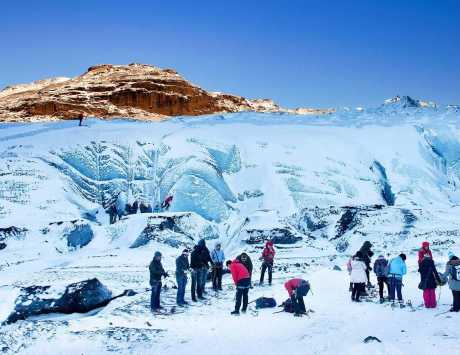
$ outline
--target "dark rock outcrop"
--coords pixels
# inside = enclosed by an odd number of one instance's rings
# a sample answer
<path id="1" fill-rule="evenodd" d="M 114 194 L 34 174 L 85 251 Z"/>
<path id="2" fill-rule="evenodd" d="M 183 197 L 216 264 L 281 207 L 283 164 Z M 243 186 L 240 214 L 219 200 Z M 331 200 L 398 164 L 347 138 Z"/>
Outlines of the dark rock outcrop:
<path id="1" fill-rule="evenodd" d="M 53 293 L 51 286 L 32 286 L 22 288 L 20 294 L 16 300 L 14 310 L 5 322 L 12 323 L 33 316 L 52 313 L 63 313 L 67 314 L 76 313 L 85 313 L 108 304 L 112 299 L 112 292 L 97 279 L 95 278 L 68 285 L 62 292 Z"/>
<path id="2" fill-rule="evenodd" d="M 106 118 L 127 117 L 148 120 L 160 119 L 169 116 L 210 114 L 220 112 L 256 111 L 263 112 L 290 112 L 300 114 L 320 114 L 329 113 L 334 110 L 299 109 L 293 110 L 282 109 L 270 100 L 251 100 L 235 95 L 208 92 L 190 83 L 172 69 L 163 69 L 149 65 L 133 64 L 126 65 L 112 65 L 108 64 L 92 66 L 83 74 L 74 78 L 54 78 L 13 86 L 0 91 L 0 120 L 12 122 L 65 119 L 77 119 L 78 115 Z"/>
<path id="3" fill-rule="evenodd" d="M 303 239 L 302 238 L 293 234 L 289 229 L 285 228 L 274 228 L 265 230 L 259 229 L 246 229 L 245 231 L 248 236 L 245 243 L 252 244 L 258 244 L 268 240 L 272 240 L 274 244 L 293 244 Z"/>

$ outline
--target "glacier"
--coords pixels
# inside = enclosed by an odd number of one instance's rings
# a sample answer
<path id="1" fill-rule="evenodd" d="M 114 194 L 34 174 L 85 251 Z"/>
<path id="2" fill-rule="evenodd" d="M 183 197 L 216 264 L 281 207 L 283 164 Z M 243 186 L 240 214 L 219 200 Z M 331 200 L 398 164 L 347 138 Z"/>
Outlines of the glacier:
<path id="1" fill-rule="evenodd" d="M 73 316 L 44 316 L 0 327 L 0 348 L 7 352 L 68 352 L 64 339 L 72 339 L 81 353 L 145 353 L 153 341 L 164 354 L 185 350 L 181 344 L 171 345 L 177 337 L 192 347 L 199 346 L 185 328 L 175 329 L 171 319 L 149 320 L 147 296 L 147 266 L 155 250 L 163 252 L 167 269 L 174 270 L 174 259 L 184 247 L 190 247 L 203 237 L 211 248 L 217 241 L 221 242 L 228 258 L 244 250 L 256 261 L 264 240 L 277 238 L 278 257 L 275 278 L 281 285 L 272 294 L 283 298 L 282 278 L 308 274 L 315 293 L 311 301 L 319 315 L 313 322 L 321 330 L 328 321 L 340 334 L 341 319 L 329 317 L 320 293 L 328 294 L 330 304 L 344 305 L 337 294 L 332 295 L 324 283 L 324 277 L 336 285 L 347 284 L 346 274 L 331 270 L 334 265 L 343 266 L 348 258 L 366 240 L 371 240 L 377 252 L 394 254 L 404 251 L 413 255 L 422 241 L 429 240 L 440 262 L 448 250 L 460 250 L 460 111 L 456 106 L 442 107 L 403 97 L 370 109 L 342 109 L 324 116 L 304 116 L 246 112 L 195 117 L 181 117 L 159 122 L 143 122 L 120 118 L 111 120 L 86 119 L 83 128 L 72 121 L 23 124 L 0 124 L 0 270 L 2 277 L 0 288 L 0 322 L 7 318 L 21 287 L 33 285 L 56 285 L 60 287 L 96 277 L 116 295 L 126 289 L 145 290 L 131 299 L 117 299 L 96 314 Z M 211 330 L 219 320 L 229 322 L 221 331 L 229 331 L 236 321 L 225 318 L 231 302 L 229 295 L 210 305 L 219 315 L 214 321 L 200 308 L 176 317 L 183 321 L 197 322 L 201 319 L 211 325 L 202 331 L 211 338 Z M 321 346 L 324 336 L 313 331 L 315 353 L 331 353 L 340 348 L 337 340 Z M 383 349 L 371 353 L 391 353 L 402 346 L 401 354 L 409 351 L 399 333 L 397 340 L 388 340 Z M 275 331 L 251 318 L 249 323 L 262 329 L 254 334 L 262 343 L 264 330 L 276 338 Z M 147 213 L 124 213 L 125 206 L 135 203 L 151 207 Z M 407 284 L 415 290 L 406 292 L 415 298 L 417 273 L 412 271 Z M 110 225 L 108 209 L 115 205 L 120 219 Z M 167 212 L 158 207 L 169 194 L 175 198 Z M 347 350 L 368 351 L 352 337 Z M 408 327 L 414 316 L 405 313 L 400 327 Z M 356 328 L 364 334 L 372 322 L 370 318 Z M 174 281 L 168 281 L 168 302 L 172 302 Z M 292 327 L 287 319 L 280 319 L 285 334 Z M 390 321 L 391 315 L 380 309 L 378 315 Z M 441 347 L 448 352 L 453 343 L 446 340 Z M 428 340 L 417 340 L 423 344 L 433 341 L 432 334 L 425 334 Z M 422 314 L 424 323 L 431 321 L 430 314 Z M 301 334 L 293 331 L 299 342 L 303 342 Z M 59 346 L 51 348 L 44 339 Z M 258 316 L 269 321 L 269 314 Z M 448 301 L 447 290 L 441 300 Z M 223 351 L 216 344 L 212 350 Z"/>

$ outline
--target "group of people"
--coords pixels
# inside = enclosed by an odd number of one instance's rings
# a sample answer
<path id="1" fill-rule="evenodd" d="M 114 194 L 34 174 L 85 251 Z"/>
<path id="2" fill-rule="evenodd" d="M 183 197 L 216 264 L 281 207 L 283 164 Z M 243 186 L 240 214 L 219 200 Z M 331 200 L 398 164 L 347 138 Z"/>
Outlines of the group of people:
<path id="1" fill-rule="evenodd" d="M 149 213 L 163 211 L 168 211 L 173 200 L 173 195 L 168 195 L 160 205 L 153 208 L 151 204 L 142 201 L 140 202 L 136 200 L 132 202 L 133 203 L 128 202 L 121 207 L 117 207 L 117 202 L 118 198 L 110 204 L 108 208 L 106 209 L 106 213 L 109 214 L 109 218 L 110 224 L 114 224 L 117 220 L 120 220 L 123 216 L 128 215 L 140 213 Z"/>
<path id="2" fill-rule="evenodd" d="M 448 253 L 448 261 L 444 273 L 439 273 L 434 262 L 432 253 L 429 242 L 424 241 L 418 252 L 418 270 L 420 277 L 419 289 L 423 290 L 423 297 L 425 308 L 435 308 L 437 305 L 435 289 L 447 282 L 452 292 L 453 298 L 453 304 L 451 311 L 456 312 L 460 311 L 460 259 L 451 252 Z M 394 304 L 396 295 L 401 308 L 404 307 L 402 291 L 403 282 L 403 278 L 407 271 L 406 261 L 407 257 L 403 252 L 397 256 L 389 260 L 383 255 L 379 255 L 373 265 L 373 270 L 376 276 L 379 291 L 380 303 L 385 303 L 384 292 L 385 284 L 388 291 L 388 300 Z M 352 293 L 351 298 L 353 302 L 361 302 L 360 298 L 367 295 L 366 284 L 369 288 L 373 287 L 370 281 L 371 259 L 374 254 L 371 249 L 373 245 L 367 240 L 360 249 L 349 261 L 347 265 L 350 276 L 350 289 Z"/>
<path id="3" fill-rule="evenodd" d="M 205 300 L 206 289 L 205 285 L 210 274 L 213 290 L 217 292 L 222 291 L 222 277 L 224 273 L 224 262 L 227 269 L 231 274 L 236 290 L 235 307 L 231 314 L 238 315 L 247 311 L 249 290 L 252 286 L 253 263 L 248 254 L 243 252 L 233 260 L 225 261 L 225 255 L 221 243 L 217 243 L 211 253 L 207 247 L 205 240 L 201 239 L 194 247 L 189 258 L 189 250 L 185 248 L 177 258 L 175 274 L 177 286 L 176 304 L 181 308 L 189 304 L 185 299 L 185 292 L 188 281 L 187 273 L 191 272 L 191 301 Z M 162 286 L 162 278 L 169 276 L 163 267 L 161 261 L 162 255 L 157 250 L 149 267 L 150 273 L 151 299 L 151 311 L 156 312 L 161 311 L 160 297 Z M 294 308 L 294 315 L 298 316 L 306 312 L 305 305 L 303 299 L 309 288 L 308 282 L 298 277 L 287 281 L 284 285 L 288 293 Z M 265 273 L 268 273 L 268 284 L 272 285 L 273 266 L 276 252 L 272 241 L 267 241 L 260 257 L 262 263 L 259 284 L 264 285 Z"/>

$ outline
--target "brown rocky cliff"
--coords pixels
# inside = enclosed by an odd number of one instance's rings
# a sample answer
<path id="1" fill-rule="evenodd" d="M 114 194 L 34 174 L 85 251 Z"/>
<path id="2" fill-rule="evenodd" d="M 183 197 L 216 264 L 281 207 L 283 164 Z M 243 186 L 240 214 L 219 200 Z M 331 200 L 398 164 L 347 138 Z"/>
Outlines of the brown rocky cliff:
<path id="1" fill-rule="evenodd" d="M 142 64 L 131 64 L 129 65 L 99 65 L 90 67 L 86 73 L 72 79 L 64 78 L 49 79 L 10 87 L 0 92 L 0 121 L 15 122 L 66 119 L 73 119 L 80 113 L 98 118 L 127 117 L 141 119 L 161 119 L 169 116 L 210 114 L 220 112 L 257 111 L 264 112 L 290 112 L 291 110 L 282 109 L 270 100 L 249 100 L 239 96 L 208 92 L 183 79 L 176 71 Z M 307 113 L 328 113 L 322 110 L 312 110 Z"/>

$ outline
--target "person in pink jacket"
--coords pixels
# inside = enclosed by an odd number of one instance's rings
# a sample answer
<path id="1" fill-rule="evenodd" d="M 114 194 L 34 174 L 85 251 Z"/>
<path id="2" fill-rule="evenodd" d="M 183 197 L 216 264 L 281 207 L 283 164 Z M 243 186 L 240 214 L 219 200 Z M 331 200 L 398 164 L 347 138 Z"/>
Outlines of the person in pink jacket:
<path id="1" fill-rule="evenodd" d="M 236 287 L 236 293 L 235 310 L 230 314 L 235 315 L 239 315 L 240 313 L 241 301 L 243 301 L 243 305 L 241 310 L 244 314 L 246 312 L 248 305 L 248 294 L 251 282 L 250 281 L 250 274 L 246 267 L 237 259 L 232 261 L 228 260 L 226 263 L 226 265 L 230 270 L 234 283 Z"/>

